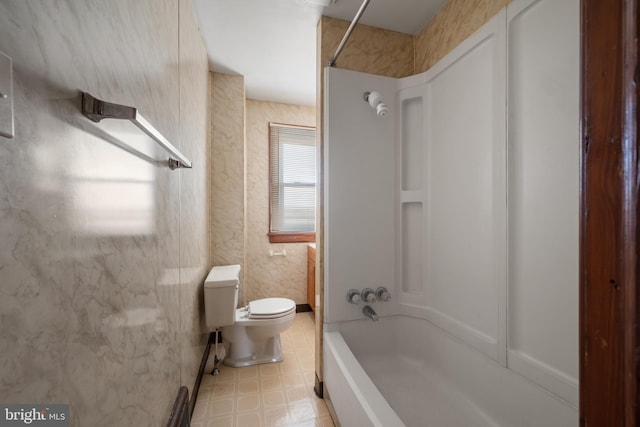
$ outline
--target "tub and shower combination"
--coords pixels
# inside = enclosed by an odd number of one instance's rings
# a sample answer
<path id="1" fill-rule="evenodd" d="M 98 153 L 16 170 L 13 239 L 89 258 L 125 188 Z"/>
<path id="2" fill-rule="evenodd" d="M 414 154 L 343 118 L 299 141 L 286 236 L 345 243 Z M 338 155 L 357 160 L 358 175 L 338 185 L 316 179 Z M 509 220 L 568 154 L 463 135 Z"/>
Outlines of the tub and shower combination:
<path id="1" fill-rule="evenodd" d="M 342 426 L 427 426 L 432 427 L 519 426 L 560 427 L 578 425 L 578 122 L 579 0 L 516 0 L 424 74 L 398 79 L 331 68 L 325 69 L 325 268 L 324 383 L 329 400 Z M 391 301 L 354 301 L 348 292 L 384 286 L 391 292 Z M 362 312 L 367 305 L 379 316 L 377 322 Z M 374 104 L 366 96 L 375 92 Z"/>

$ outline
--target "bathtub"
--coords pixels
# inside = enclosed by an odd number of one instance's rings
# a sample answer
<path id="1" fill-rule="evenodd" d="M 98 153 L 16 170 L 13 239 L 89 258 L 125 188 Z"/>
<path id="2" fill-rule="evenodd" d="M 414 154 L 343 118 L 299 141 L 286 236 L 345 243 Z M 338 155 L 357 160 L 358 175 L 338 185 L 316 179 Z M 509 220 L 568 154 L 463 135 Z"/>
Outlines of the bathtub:
<path id="1" fill-rule="evenodd" d="M 340 425 L 347 427 L 369 426 L 390 427 L 400 426 L 443 427 L 501 426 L 506 427 L 574 427 L 578 425 L 578 413 L 576 408 L 451 336 L 426 320 L 404 316 L 389 316 L 374 322 L 368 319 L 325 325 L 324 340 L 324 381 L 327 398 L 334 411 Z"/>

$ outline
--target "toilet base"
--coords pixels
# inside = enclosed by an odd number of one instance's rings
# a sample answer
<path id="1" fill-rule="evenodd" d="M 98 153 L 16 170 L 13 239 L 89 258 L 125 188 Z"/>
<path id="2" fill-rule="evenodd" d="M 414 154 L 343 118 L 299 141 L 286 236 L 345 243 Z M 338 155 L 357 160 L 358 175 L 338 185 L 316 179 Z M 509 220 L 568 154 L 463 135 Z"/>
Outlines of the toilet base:
<path id="1" fill-rule="evenodd" d="M 236 367 L 243 367 L 261 364 L 272 363 L 280 362 L 284 360 L 284 358 L 281 354 L 280 357 L 275 357 L 271 358 L 267 357 L 254 359 L 251 357 L 240 359 L 232 359 L 234 360 L 226 359 L 222 362 L 227 366 Z"/>
<path id="2" fill-rule="evenodd" d="M 226 342 L 224 347 L 228 346 L 227 357 L 222 361 L 225 365 L 233 367 L 242 367 L 270 363 L 276 363 L 284 360 L 281 344 L 280 336 L 278 335 L 261 342 L 242 341 L 236 342 Z"/>

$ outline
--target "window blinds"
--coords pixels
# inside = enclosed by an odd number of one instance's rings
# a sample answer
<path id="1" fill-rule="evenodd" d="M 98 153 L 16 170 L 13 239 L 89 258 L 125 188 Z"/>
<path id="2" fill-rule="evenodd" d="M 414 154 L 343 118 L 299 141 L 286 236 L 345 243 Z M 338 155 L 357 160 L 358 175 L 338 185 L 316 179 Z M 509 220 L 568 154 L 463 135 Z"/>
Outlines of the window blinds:
<path id="1" fill-rule="evenodd" d="M 281 125 L 270 123 L 270 214 L 271 221 L 270 232 L 277 233 L 315 232 L 316 195 L 316 157 L 315 132 L 314 128 Z"/>

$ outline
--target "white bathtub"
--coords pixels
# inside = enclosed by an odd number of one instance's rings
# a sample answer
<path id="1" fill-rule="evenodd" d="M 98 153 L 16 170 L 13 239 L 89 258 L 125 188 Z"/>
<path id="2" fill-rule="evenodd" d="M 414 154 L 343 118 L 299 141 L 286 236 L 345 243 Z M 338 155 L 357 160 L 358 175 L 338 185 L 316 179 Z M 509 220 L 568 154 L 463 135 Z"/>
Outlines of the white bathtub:
<path id="1" fill-rule="evenodd" d="M 324 342 L 324 381 L 327 393 L 341 425 L 345 427 L 371 426 L 390 427 L 398 426 L 443 427 L 501 426 L 506 427 L 574 427 L 578 425 L 578 414 L 576 408 L 454 338 L 425 320 L 402 316 L 390 316 L 377 321 L 361 320 L 325 325 Z"/>

